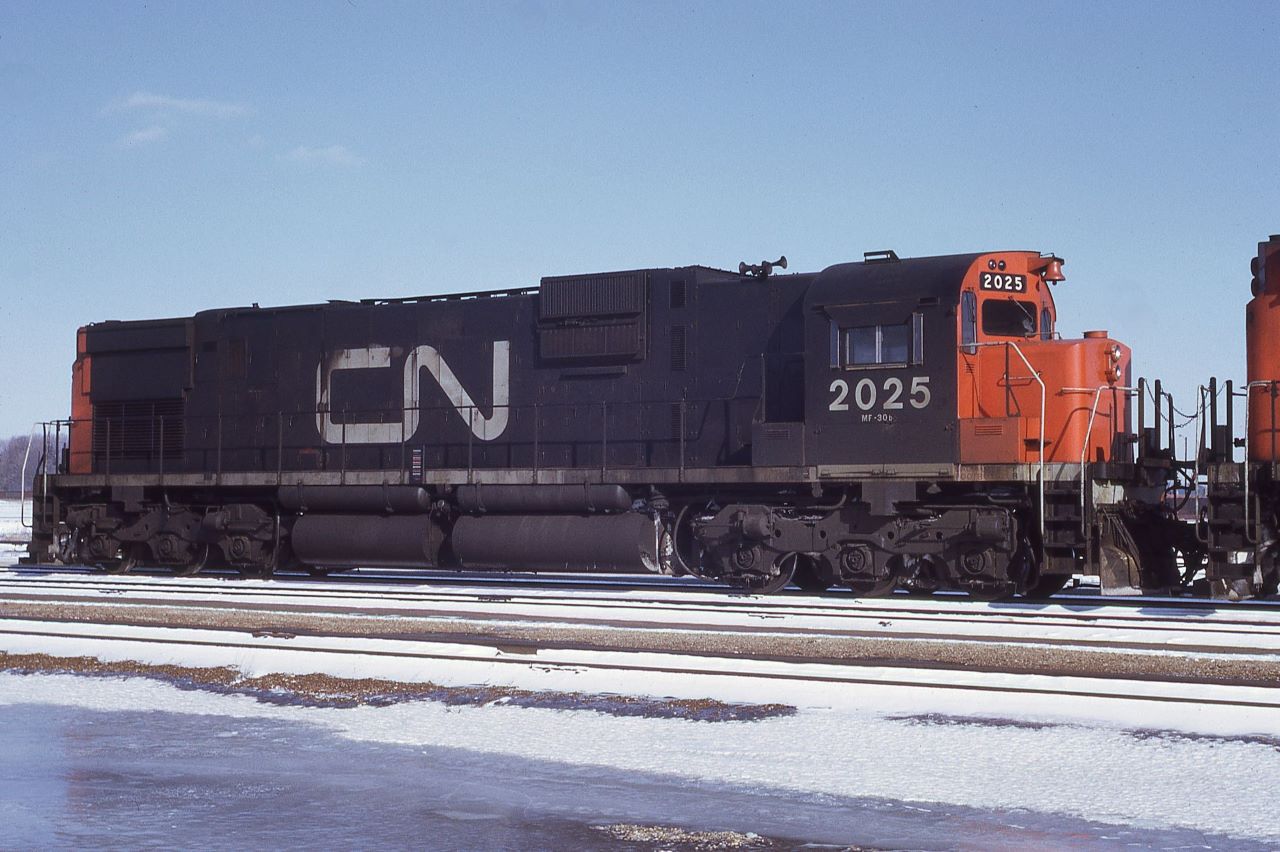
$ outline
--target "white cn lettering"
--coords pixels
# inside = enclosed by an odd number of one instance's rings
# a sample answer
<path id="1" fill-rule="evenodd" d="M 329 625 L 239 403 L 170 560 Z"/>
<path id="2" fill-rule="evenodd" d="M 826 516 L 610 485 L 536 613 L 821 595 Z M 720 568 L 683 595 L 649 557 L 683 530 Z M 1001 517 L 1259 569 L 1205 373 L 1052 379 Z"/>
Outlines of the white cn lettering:
<path id="1" fill-rule="evenodd" d="M 490 441 L 499 437 L 506 429 L 509 413 L 509 341 L 495 341 L 493 345 L 492 392 L 493 408 L 490 416 L 486 418 L 435 348 L 428 345 L 418 346 L 410 356 L 411 362 L 417 359 L 422 367 L 428 370 L 475 435 L 479 440 Z M 406 395 L 410 384 L 408 363 L 406 369 Z M 412 382 L 416 392 L 417 381 Z"/>
<path id="2" fill-rule="evenodd" d="M 331 374 L 340 370 L 385 369 L 390 367 L 390 349 L 386 347 L 338 350 L 318 364 L 316 374 L 317 429 L 325 442 L 356 444 L 400 443 L 409 439 L 417 430 L 420 419 L 419 396 L 420 370 L 426 368 L 459 414 L 479 440 L 492 441 L 502 435 L 508 424 L 510 344 L 506 340 L 493 343 L 492 394 L 492 410 L 487 418 L 437 350 L 429 345 L 418 346 L 409 352 L 403 371 L 402 419 L 381 423 L 334 423 L 331 414 Z"/>

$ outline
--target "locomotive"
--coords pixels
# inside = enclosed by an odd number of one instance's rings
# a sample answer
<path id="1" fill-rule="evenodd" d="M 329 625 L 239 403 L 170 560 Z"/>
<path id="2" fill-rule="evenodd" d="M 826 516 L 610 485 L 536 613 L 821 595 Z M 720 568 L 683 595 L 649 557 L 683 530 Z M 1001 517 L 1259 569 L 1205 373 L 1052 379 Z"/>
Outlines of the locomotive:
<path id="1" fill-rule="evenodd" d="M 1231 380 L 1220 386 L 1216 379 L 1203 389 L 1202 422 L 1195 472 L 1203 474 L 1206 483 L 1203 503 L 1197 514 L 1196 532 L 1200 553 L 1207 558 L 1206 572 L 1216 595 L 1234 597 L 1257 593 L 1275 595 L 1280 588 L 1280 235 L 1273 235 L 1258 244 L 1258 252 L 1251 262 L 1251 298 L 1246 308 L 1247 380 L 1243 389 L 1237 390 Z M 1241 398 L 1246 419 L 1242 439 L 1234 439 L 1234 402 Z M 1243 448 L 1243 461 L 1235 461 L 1236 448 Z"/>
<path id="2" fill-rule="evenodd" d="M 1058 332 L 1054 288 L 1064 281 L 1062 258 L 1030 250 L 909 258 L 883 250 L 812 273 L 785 273 L 786 258 L 727 270 L 694 266 L 546 277 L 535 287 L 420 297 L 210 310 L 175 319 L 94 323 L 78 330 L 70 419 L 51 424 L 47 446 L 68 446 L 35 477 L 31 561 L 83 562 L 122 572 L 141 562 L 189 574 L 219 564 L 256 576 L 298 566 L 319 574 L 356 566 L 413 566 L 487 570 L 656 572 L 705 578 L 754 592 L 845 586 L 865 595 L 949 589 L 984 598 L 1051 595 L 1074 574 L 1098 575 L 1105 594 L 1168 589 L 1179 582 L 1176 556 L 1201 542 L 1169 513 L 1164 495 L 1175 474 L 1172 398 L 1158 385 L 1132 381 L 1129 348 L 1102 330 L 1065 340 Z M 1258 331 L 1275 348 L 1280 281 L 1269 256 Z M 1275 465 L 1275 420 L 1259 402 L 1251 451 Z M 1252 534 L 1275 537 L 1275 476 L 1266 520 L 1254 511 Z M 1219 557 L 1215 577 L 1233 579 L 1239 567 Z"/>

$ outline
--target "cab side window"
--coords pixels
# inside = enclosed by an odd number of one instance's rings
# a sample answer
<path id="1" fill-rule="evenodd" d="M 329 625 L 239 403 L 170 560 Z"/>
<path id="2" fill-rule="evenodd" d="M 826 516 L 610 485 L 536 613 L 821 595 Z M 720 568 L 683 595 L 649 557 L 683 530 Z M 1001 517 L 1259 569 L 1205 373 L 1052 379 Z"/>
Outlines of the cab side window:
<path id="1" fill-rule="evenodd" d="M 838 351 L 833 351 L 833 361 L 847 369 L 905 366 L 923 363 L 923 314 L 913 314 L 910 321 L 902 323 L 866 325 L 839 329 Z"/>
<path id="2" fill-rule="evenodd" d="M 970 291 L 966 291 L 962 293 L 961 314 L 961 342 L 966 354 L 976 354 L 977 332 L 977 301 L 976 294 Z"/>
<path id="3" fill-rule="evenodd" d="M 1044 340 L 1052 340 L 1054 330 L 1052 324 L 1052 316 L 1048 308 L 1042 308 L 1040 317 L 1041 337 Z"/>

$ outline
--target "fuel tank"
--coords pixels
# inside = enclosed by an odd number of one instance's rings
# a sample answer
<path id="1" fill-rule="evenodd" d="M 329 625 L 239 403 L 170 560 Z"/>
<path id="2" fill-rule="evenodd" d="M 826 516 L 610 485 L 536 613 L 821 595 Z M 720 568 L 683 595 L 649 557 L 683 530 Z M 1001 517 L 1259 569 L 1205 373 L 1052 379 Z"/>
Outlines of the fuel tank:
<path id="1" fill-rule="evenodd" d="M 450 540 L 453 553 L 463 567 L 471 569 L 637 573 L 660 571 L 660 535 L 654 520 L 637 512 L 617 515 L 572 516 L 566 515 L 494 515 L 481 517 L 463 516 L 455 522 Z"/>
<path id="2" fill-rule="evenodd" d="M 292 530 L 291 540 L 294 553 L 303 564 L 328 567 L 436 567 L 444 536 L 443 531 L 428 515 L 389 515 L 308 514 L 298 519 Z"/>

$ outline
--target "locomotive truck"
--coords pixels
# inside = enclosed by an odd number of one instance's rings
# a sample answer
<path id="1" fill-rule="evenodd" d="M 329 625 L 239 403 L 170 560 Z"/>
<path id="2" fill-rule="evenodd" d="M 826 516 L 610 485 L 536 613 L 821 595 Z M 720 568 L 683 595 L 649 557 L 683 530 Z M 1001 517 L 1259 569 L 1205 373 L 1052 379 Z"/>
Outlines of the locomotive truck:
<path id="1" fill-rule="evenodd" d="M 359 565 L 537 571 L 642 571 L 695 575 L 749 591 L 846 586 L 863 595 L 953 588 L 983 598 L 1053 594 L 1074 574 L 1099 574 L 1104 592 L 1166 589 L 1177 582 L 1178 531 L 1161 499 L 1174 471 L 1172 399 L 1158 386 L 1131 380 L 1130 349 L 1101 330 L 1063 339 L 1052 290 L 1064 280 L 1062 258 L 1033 251 L 1000 251 L 905 259 L 885 250 L 811 273 L 785 274 L 786 258 L 730 270 L 693 266 L 546 277 L 536 287 L 446 295 L 211 310 L 175 319 L 97 322 L 79 329 L 70 419 L 50 425 L 46 446 L 67 448 L 36 477 L 30 559 L 88 563 L 119 572 L 145 562 L 188 574 L 216 564 L 259 575 L 298 565 L 318 573 Z"/>

